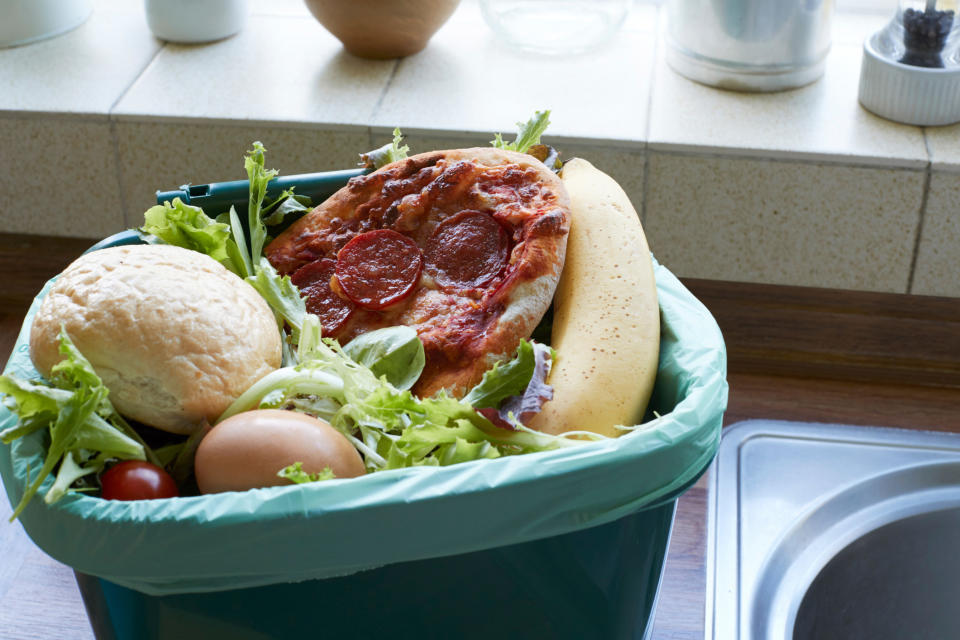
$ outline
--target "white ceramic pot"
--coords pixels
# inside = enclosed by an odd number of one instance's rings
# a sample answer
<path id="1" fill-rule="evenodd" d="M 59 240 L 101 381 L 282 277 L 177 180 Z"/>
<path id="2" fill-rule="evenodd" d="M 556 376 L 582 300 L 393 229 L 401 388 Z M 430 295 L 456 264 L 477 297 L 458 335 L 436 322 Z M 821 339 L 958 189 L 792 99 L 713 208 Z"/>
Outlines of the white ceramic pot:
<path id="1" fill-rule="evenodd" d="M 182 43 L 197 43 L 214 41 L 234 35 L 242 29 L 246 23 L 249 12 L 249 0 L 145 0 L 146 17 L 148 25 L 154 35 L 163 40 Z"/>
<path id="2" fill-rule="evenodd" d="M 92 12 L 92 0 L 0 0 L 0 47 L 4 47 L 25 44 L 62 34 L 77 27 L 85 22 Z"/>

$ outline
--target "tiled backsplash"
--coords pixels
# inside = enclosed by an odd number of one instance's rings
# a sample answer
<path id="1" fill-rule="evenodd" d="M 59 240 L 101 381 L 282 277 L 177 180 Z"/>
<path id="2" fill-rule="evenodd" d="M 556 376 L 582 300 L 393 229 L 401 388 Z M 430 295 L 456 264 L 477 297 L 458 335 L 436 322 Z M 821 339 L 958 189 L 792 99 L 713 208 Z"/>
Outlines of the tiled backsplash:
<path id="1" fill-rule="evenodd" d="M 567 157 L 583 156 L 616 178 L 635 202 L 656 257 L 680 276 L 960 297 L 960 126 L 926 129 L 890 123 L 867 112 L 856 102 L 862 39 L 882 25 L 888 14 L 838 14 L 825 77 L 803 89 L 774 94 L 739 94 L 701 86 L 676 75 L 663 61 L 662 20 L 655 4 L 636 3 L 625 26 L 605 48 L 584 56 L 551 58 L 520 53 L 500 45 L 483 23 L 474 0 L 467 0 L 422 53 L 397 61 L 366 61 L 347 55 L 298 0 L 254 0 L 249 24 L 238 35 L 210 45 L 164 45 L 148 31 L 140 2 L 96 0 L 94 16 L 76 31 L 50 40 L 0 52 L 0 231 L 98 238 L 137 224 L 160 188 L 244 177 L 243 155 L 254 139 L 268 146 L 268 164 L 288 174 L 350 167 L 360 152 L 386 142 L 394 126 L 401 126 L 413 151 L 488 143 L 494 132 L 513 133 L 513 123 L 545 107 L 554 111 L 546 139 Z"/>

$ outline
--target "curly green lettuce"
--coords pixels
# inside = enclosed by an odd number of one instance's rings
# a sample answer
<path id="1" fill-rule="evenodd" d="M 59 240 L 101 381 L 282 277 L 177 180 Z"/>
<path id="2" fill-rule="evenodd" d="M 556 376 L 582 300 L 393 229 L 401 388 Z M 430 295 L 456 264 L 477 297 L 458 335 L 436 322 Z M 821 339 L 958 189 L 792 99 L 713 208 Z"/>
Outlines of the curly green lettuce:
<path id="1" fill-rule="evenodd" d="M 58 468 L 57 476 L 53 485 L 44 496 L 45 503 L 53 503 L 62 498 L 81 477 L 101 472 L 109 459 L 149 460 L 155 464 L 160 462 L 138 434 L 119 414 L 108 399 L 109 392 L 89 362 L 76 348 L 66 333 L 61 330 L 59 351 L 65 358 L 53 368 L 49 383 L 25 381 L 8 375 L 0 376 L 0 394 L 5 394 L 4 404 L 20 418 L 16 425 L 0 433 L 0 441 L 7 445 L 19 438 L 41 430 L 48 431 L 49 443 L 44 463 L 32 480 L 28 477 L 28 486 L 10 518 L 15 520 L 38 491 L 45 479 Z"/>
<path id="2" fill-rule="evenodd" d="M 534 116 L 526 122 L 517 122 L 518 130 L 517 136 L 513 142 L 507 143 L 500 133 L 495 134 L 495 139 L 490 143 L 497 148 L 525 153 L 533 146 L 540 144 L 540 138 L 550 124 L 549 120 L 550 110 L 535 111 Z"/>
<path id="3" fill-rule="evenodd" d="M 329 467 L 325 467 L 322 471 L 315 473 L 309 473 L 302 469 L 302 462 L 296 462 L 280 470 L 277 474 L 278 477 L 286 479 L 295 484 L 300 484 L 334 479 L 335 475 Z"/>
<path id="4" fill-rule="evenodd" d="M 408 145 L 401 145 L 403 138 L 399 128 L 393 129 L 393 138 L 391 142 L 371 151 L 360 154 L 360 165 L 372 169 L 378 169 L 393 162 L 407 158 L 410 150 Z"/>
<path id="5" fill-rule="evenodd" d="M 334 341 L 320 338 L 317 318 L 309 313 L 302 332 L 297 365 L 277 369 L 254 384 L 225 411 L 218 422 L 240 412 L 260 408 L 284 408 L 297 410 L 324 419 L 345 436 L 362 453 L 368 472 L 412 466 L 437 466 L 576 445 L 583 441 L 533 431 L 516 422 L 503 429 L 478 412 L 472 403 L 441 394 L 428 398 L 418 398 L 405 387 L 415 381 L 423 368 L 423 346 L 415 331 L 407 327 L 392 327 L 369 332 L 361 344 L 342 348 Z M 466 396 L 481 404 L 494 407 L 500 400 L 521 394 L 530 383 L 536 365 L 535 348 L 525 343 L 513 360 L 488 372 L 478 386 Z"/>

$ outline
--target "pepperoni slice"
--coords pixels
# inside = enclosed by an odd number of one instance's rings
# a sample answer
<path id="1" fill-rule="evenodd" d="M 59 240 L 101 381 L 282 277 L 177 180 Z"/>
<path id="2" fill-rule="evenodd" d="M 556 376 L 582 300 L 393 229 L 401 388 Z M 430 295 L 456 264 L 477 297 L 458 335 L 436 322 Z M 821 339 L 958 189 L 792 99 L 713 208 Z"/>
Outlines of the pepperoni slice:
<path id="1" fill-rule="evenodd" d="M 307 311 L 318 316 L 325 335 L 334 334 L 346 323 L 355 308 L 353 303 L 340 297 L 331 289 L 330 282 L 335 272 L 336 260 L 324 258 L 308 263 L 300 268 L 291 275 L 291 280 L 300 290 L 303 295 L 307 296 L 306 305 Z"/>
<path id="2" fill-rule="evenodd" d="M 427 242 L 424 251 L 424 260 L 427 270 L 442 287 L 456 289 L 465 289 L 481 287 L 487 284 L 497 276 L 506 264 L 510 247 L 509 235 L 504 227 L 491 216 L 478 211 L 466 210 L 444 220 L 437 228 Z"/>
<path id="3" fill-rule="evenodd" d="M 422 267 L 422 259 L 419 246 L 410 238 L 390 229 L 379 229 L 355 235 L 337 254 L 336 275 L 340 288 L 357 305 L 368 309 L 379 310 L 396 303 L 412 293 L 419 280 Z"/>

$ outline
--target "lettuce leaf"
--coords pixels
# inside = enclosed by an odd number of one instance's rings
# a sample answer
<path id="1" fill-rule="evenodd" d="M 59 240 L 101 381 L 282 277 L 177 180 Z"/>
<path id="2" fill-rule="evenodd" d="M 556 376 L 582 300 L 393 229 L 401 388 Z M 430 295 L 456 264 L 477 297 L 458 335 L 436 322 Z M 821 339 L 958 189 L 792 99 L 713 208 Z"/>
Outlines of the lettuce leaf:
<path id="1" fill-rule="evenodd" d="M 361 159 L 360 165 L 367 168 L 376 169 L 395 161 L 404 159 L 408 157 L 409 147 L 406 145 L 401 146 L 403 136 L 398 127 L 393 130 L 393 141 L 374 150 L 359 155 Z"/>
<path id="2" fill-rule="evenodd" d="M 515 358 L 505 363 L 498 363 L 484 374 L 480 382 L 464 396 L 464 401 L 478 408 L 497 408 L 505 398 L 522 393 L 528 385 L 533 375 L 537 363 L 535 343 L 523 339 L 519 344 Z"/>
<path id="3" fill-rule="evenodd" d="M 516 139 L 511 143 L 507 143 L 499 133 L 495 134 L 495 138 L 491 143 L 493 147 L 525 153 L 533 146 L 540 144 L 540 138 L 550 124 L 549 120 L 550 110 L 536 111 L 533 117 L 526 122 L 517 122 L 518 132 Z"/>
<path id="4" fill-rule="evenodd" d="M 263 204 L 261 218 L 266 227 L 273 227 L 282 224 L 294 216 L 298 217 L 309 211 L 312 203 L 311 198 L 307 196 L 296 195 L 293 188 L 284 190 L 277 198 Z"/>
<path id="5" fill-rule="evenodd" d="M 517 429 L 517 423 L 524 423 L 541 410 L 544 403 L 553 398 L 553 389 L 546 381 L 551 369 L 555 353 L 553 349 L 540 343 L 522 341 L 515 358 L 507 364 L 495 367 L 486 373 L 480 383 L 466 395 L 465 400 L 472 402 L 482 414 L 497 426 L 506 429 Z"/>
<path id="6" fill-rule="evenodd" d="M 321 472 L 313 473 L 309 473 L 303 470 L 301 462 L 295 462 L 276 473 L 278 477 L 286 479 L 296 484 L 321 481 L 334 479 L 335 475 L 329 467 L 325 467 Z"/>
<path id="7" fill-rule="evenodd" d="M 0 376 L 0 393 L 5 394 L 5 405 L 19 416 L 18 424 L 0 433 L 0 441 L 7 444 L 27 434 L 42 429 L 48 430 L 50 441 L 44 463 L 35 478 L 27 480 L 28 485 L 10 520 L 17 518 L 39 489 L 44 480 L 59 466 L 59 471 L 54 484 L 44 497 L 50 504 L 62 498 L 78 478 L 100 471 L 108 459 L 149 459 L 156 464 L 156 458 L 139 436 L 116 411 L 108 399 L 108 391 L 89 363 L 76 348 L 65 331 L 60 330 L 60 352 L 65 358 L 53 368 L 49 385 L 19 380 L 11 376 Z"/>
<path id="8" fill-rule="evenodd" d="M 284 339 L 283 364 L 294 364 L 296 360 L 291 345 L 299 343 L 301 331 L 307 315 L 306 304 L 299 290 L 292 282 L 289 276 L 280 276 L 265 257 L 261 257 L 254 274 L 246 279 L 260 294 L 274 313 L 278 323 L 278 327 Z M 283 329 L 285 325 L 290 328 L 289 337 Z"/>
<path id="9" fill-rule="evenodd" d="M 249 254 L 251 258 L 250 264 L 255 267 L 259 264 L 267 236 L 266 227 L 262 219 L 261 210 L 266 194 L 268 183 L 278 175 L 278 170 L 265 170 L 265 147 L 258 141 L 253 143 L 253 147 L 245 158 L 245 168 L 248 174 L 249 186 L 248 217 L 250 240 L 250 249 Z"/>
<path id="10" fill-rule="evenodd" d="M 144 224 L 139 230 L 144 233 L 155 236 L 165 243 L 200 252 L 210 256 L 235 273 L 240 273 L 241 266 L 236 263 L 236 244 L 232 236 L 230 225 L 214 221 L 205 214 L 202 209 L 183 203 L 178 197 L 171 201 L 149 208 L 144 215 Z"/>
<path id="11" fill-rule="evenodd" d="M 45 503 L 52 504 L 74 489 L 74 485 L 82 478 L 98 472 L 103 468 L 104 460 L 97 458 L 84 464 L 78 463 L 75 459 L 75 451 L 67 451 L 60 465 L 54 484 L 44 497 Z M 81 449 L 77 454 L 82 460 L 85 455 Z"/>
<path id="12" fill-rule="evenodd" d="M 477 412 L 471 404 L 448 396 L 442 392 L 431 398 L 421 398 L 392 384 L 386 374 L 378 376 L 370 367 L 356 361 L 333 340 L 318 339 L 305 329 L 301 336 L 298 364 L 272 372 L 256 383 L 230 406 L 220 420 L 240 412 L 265 406 L 294 408 L 323 418 L 350 440 L 363 456 L 368 471 L 425 465 L 435 466 L 576 445 L 582 441 L 540 433 L 525 428 L 501 429 Z M 370 354 L 384 354 L 388 361 L 395 354 L 405 354 L 401 359 L 409 359 L 409 346 L 393 349 L 406 330 L 376 332 L 374 337 L 384 341 L 381 345 L 369 344 L 358 350 L 358 357 L 370 360 L 376 367 L 378 360 Z M 526 381 L 502 387 L 522 391 L 529 383 L 529 374 Z M 507 369 L 505 364 L 498 377 L 509 377 L 502 372 Z"/>
<path id="13" fill-rule="evenodd" d="M 344 347 L 344 351 L 352 360 L 369 368 L 377 378 L 385 376 L 388 382 L 399 389 L 409 389 L 416 383 L 425 365 L 425 353 L 423 345 L 415 330 L 406 326 L 396 326 L 371 331 L 357 336 Z"/>
<path id="14" fill-rule="evenodd" d="M 251 260 L 246 238 L 239 215 L 234 206 L 231 206 L 227 214 L 232 237 L 236 249 L 230 254 L 237 266 L 236 272 L 242 279 L 253 275 L 254 268 Z"/>

